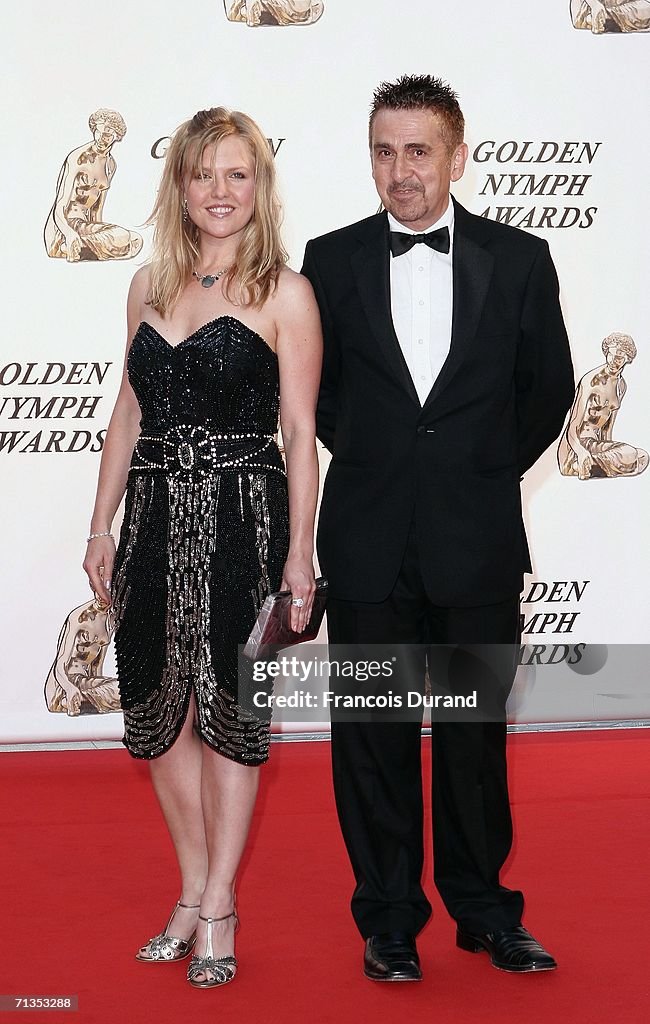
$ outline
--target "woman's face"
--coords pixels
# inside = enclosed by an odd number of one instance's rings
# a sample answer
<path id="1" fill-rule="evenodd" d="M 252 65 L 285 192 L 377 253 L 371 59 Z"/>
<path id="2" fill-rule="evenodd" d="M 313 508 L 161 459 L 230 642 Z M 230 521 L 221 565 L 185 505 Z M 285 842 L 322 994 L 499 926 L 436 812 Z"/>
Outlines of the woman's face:
<path id="1" fill-rule="evenodd" d="M 230 136 L 217 145 L 207 146 L 203 153 L 200 171 L 186 181 L 187 213 L 200 232 L 215 238 L 225 239 L 239 236 L 253 217 L 255 197 L 255 186 L 254 161 L 248 145 L 238 136 Z"/>

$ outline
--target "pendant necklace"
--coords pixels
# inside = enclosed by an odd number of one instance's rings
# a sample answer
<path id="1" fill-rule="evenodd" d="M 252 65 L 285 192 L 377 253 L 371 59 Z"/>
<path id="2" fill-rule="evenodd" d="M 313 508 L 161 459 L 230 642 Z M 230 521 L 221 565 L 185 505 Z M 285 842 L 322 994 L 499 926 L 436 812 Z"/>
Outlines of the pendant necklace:
<path id="1" fill-rule="evenodd" d="M 213 286 L 215 282 L 219 280 L 231 267 L 227 267 L 212 274 L 201 275 L 195 270 L 192 271 L 192 275 L 199 281 L 202 287 L 209 288 Z"/>

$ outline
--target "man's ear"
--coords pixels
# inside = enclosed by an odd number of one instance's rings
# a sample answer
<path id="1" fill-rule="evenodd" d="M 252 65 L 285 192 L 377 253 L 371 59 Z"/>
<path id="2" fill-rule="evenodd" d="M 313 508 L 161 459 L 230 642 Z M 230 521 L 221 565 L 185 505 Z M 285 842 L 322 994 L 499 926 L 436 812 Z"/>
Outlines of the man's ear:
<path id="1" fill-rule="evenodd" d="M 466 144 L 462 142 L 455 150 L 452 157 L 450 173 L 450 177 L 451 181 L 458 181 L 463 175 L 469 151 Z"/>

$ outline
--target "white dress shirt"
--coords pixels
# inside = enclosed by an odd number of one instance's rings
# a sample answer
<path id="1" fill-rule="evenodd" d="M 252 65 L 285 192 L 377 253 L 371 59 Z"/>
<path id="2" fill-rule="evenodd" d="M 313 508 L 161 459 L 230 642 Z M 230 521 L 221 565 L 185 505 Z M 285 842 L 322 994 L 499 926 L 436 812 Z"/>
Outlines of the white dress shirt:
<path id="1" fill-rule="evenodd" d="M 447 225 L 450 235 L 450 253 L 441 253 L 423 243 L 416 244 L 406 253 L 397 257 L 390 256 L 390 274 L 391 308 L 394 328 L 421 403 L 423 405 L 448 355 L 451 343 L 453 296 L 452 258 L 453 252 L 454 208 L 450 197 L 447 209 L 440 219 L 426 231 L 432 231 Z M 410 234 L 422 233 L 400 223 L 388 212 L 389 229 Z"/>

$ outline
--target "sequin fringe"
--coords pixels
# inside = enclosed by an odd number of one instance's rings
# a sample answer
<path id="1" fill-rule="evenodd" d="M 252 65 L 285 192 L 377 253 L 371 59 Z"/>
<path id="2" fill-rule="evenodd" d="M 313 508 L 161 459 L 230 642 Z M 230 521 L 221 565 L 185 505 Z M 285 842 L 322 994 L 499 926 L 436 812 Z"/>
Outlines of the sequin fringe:
<path id="1" fill-rule="evenodd" d="M 135 332 L 127 362 L 128 377 L 141 409 L 141 435 L 134 449 L 127 485 L 126 511 L 114 571 L 114 600 L 118 620 L 115 641 L 127 749 L 134 757 L 155 758 L 170 748 L 183 726 L 194 691 L 197 721 L 193 724 L 206 745 L 243 764 L 261 764 L 268 756 L 269 726 L 237 704 L 238 686 L 250 682 L 238 669 L 237 644 L 244 643 L 267 592 L 278 588 L 288 549 L 289 525 L 285 467 L 275 440 L 279 413 L 279 359 L 262 337 L 235 317 L 222 316 L 208 322 L 174 347 L 151 325 L 143 321 Z"/>
<path id="2" fill-rule="evenodd" d="M 211 747 L 230 759 L 246 764 L 260 764 L 268 758 L 269 724 L 240 707 L 236 700 L 237 678 L 218 678 L 212 663 L 211 644 L 211 560 L 215 550 L 220 483 L 220 477 L 184 478 L 169 476 L 165 480 L 169 493 L 169 519 L 167 543 L 167 606 L 165 622 L 166 645 L 165 664 L 158 687 L 151 689 L 146 698 L 125 709 L 125 744 L 134 757 L 154 758 L 165 752 L 178 736 L 188 712 L 191 690 L 195 689 L 198 720 L 195 726 L 202 739 Z M 269 589 L 268 565 L 270 522 L 265 475 L 247 474 L 250 508 L 254 518 L 260 575 L 256 588 L 251 592 L 255 617 Z M 134 518 L 139 522 L 146 497 L 146 489 L 142 478 L 137 478 L 136 490 L 139 500 L 129 523 L 131 550 L 137 534 Z M 237 486 L 243 494 L 241 475 Z M 231 676 L 237 671 L 233 658 Z M 220 666 L 222 674 L 227 659 Z"/>
<path id="3" fill-rule="evenodd" d="M 129 596 L 128 569 L 134 547 L 137 543 L 143 512 L 148 495 L 153 488 L 154 480 L 144 477 L 138 477 L 134 484 L 128 517 L 125 517 L 127 526 L 126 541 L 122 551 L 118 552 L 119 557 L 119 564 L 113 580 L 113 609 L 115 629 L 119 629 L 122 619 L 122 613 Z"/>

